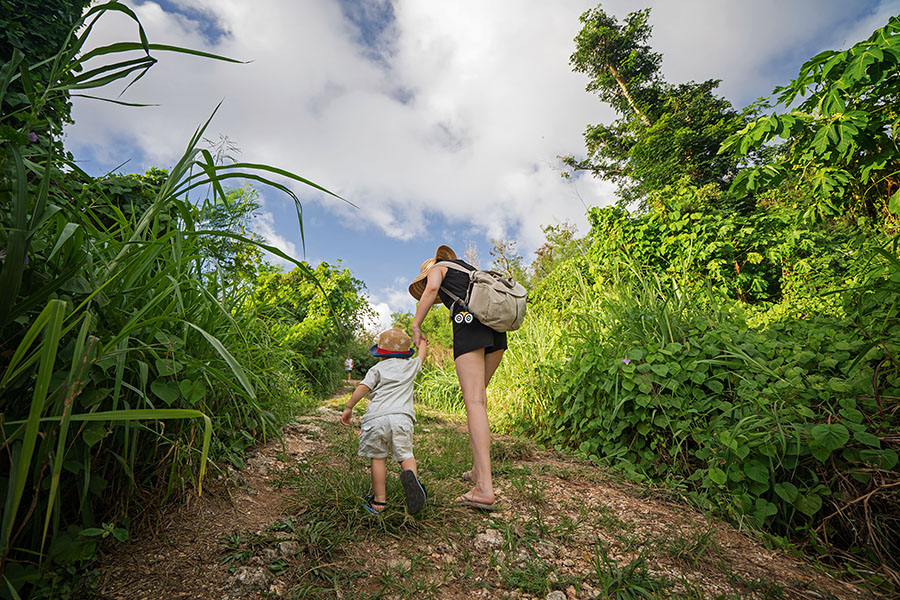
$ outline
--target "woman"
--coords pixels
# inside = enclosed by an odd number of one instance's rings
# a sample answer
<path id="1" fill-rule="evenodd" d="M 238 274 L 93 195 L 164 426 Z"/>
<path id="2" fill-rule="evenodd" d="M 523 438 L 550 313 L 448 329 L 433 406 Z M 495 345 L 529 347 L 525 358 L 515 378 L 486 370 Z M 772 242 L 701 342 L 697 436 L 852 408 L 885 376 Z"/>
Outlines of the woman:
<path id="1" fill-rule="evenodd" d="M 440 301 L 450 309 L 453 326 L 453 344 L 455 365 L 466 409 L 468 433 L 473 460 L 473 468 L 463 473 L 463 477 L 475 483 L 470 491 L 455 500 L 460 504 L 490 510 L 495 506 L 490 459 L 490 433 L 487 412 L 486 388 L 498 366 L 507 347 L 506 334 L 497 332 L 480 323 L 473 315 L 462 310 L 446 292 L 441 290 L 442 286 L 458 297 L 465 298 L 469 280 L 467 273 L 434 264 L 443 261 L 452 261 L 470 270 L 475 268 L 458 258 L 451 248 L 441 244 L 434 256 L 422 264 L 419 275 L 409 286 L 409 293 L 419 301 L 412 326 L 413 341 L 417 346 L 422 337 L 421 326 L 432 305 Z"/>

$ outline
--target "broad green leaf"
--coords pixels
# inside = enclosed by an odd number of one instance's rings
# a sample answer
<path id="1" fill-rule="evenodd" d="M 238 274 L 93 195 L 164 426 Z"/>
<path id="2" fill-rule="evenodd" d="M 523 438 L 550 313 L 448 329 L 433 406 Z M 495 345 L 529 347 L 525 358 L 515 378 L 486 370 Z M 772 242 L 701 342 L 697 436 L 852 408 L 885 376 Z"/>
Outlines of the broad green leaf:
<path id="1" fill-rule="evenodd" d="M 811 437 L 829 451 L 833 451 L 844 446 L 850 440 L 850 432 L 844 425 L 838 424 L 818 424 L 811 431 Z"/>
<path id="2" fill-rule="evenodd" d="M 818 494 L 812 493 L 808 493 L 799 496 L 795 502 L 796 508 L 805 515 L 812 517 L 821 509 L 822 503 L 822 499 Z"/>
<path id="3" fill-rule="evenodd" d="M 727 480 L 727 476 L 723 470 L 718 468 L 710 468 L 708 471 L 708 476 L 711 481 L 717 485 L 724 486 Z"/>
<path id="4" fill-rule="evenodd" d="M 896 215 L 900 217 L 900 188 L 898 188 L 891 196 L 888 203 L 889 211 Z"/>
<path id="5" fill-rule="evenodd" d="M 175 382 L 169 381 L 162 379 L 156 379 L 151 384 L 151 391 L 164 402 L 165 402 L 168 407 L 178 400 L 180 393 L 179 385 Z"/>
<path id="6" fill-rule="evenodd" d="M 774 485 L 773 488 L 776 494 L 788 503 L 793 504 L 798 496 L 798 490 L 796 486 L 789 482 L 779 482 Z"/>
<path id="7" fill-rule="evenodd" d="M 756 460 L 750 460 L 741 467 L 745 475 L 750 479 L 759 483 L 768 483 L 770 476 L 768 467 L 760 461 Z"/>
<path id="8" fill-rule="evenodd" d="M 82 433 L 82 437 L 89 448 L 94 445 L 108 435 L 111 432 L 101 423 L 92 423 L 87 425 Z"/>
<path id="9" fill-rule="evenodd" d="M 881 444 L 878 437 L 868 432 L 860 431 L 853 434 L 854 439 L 863 444 L 877 448 L 880 448 Z"/>

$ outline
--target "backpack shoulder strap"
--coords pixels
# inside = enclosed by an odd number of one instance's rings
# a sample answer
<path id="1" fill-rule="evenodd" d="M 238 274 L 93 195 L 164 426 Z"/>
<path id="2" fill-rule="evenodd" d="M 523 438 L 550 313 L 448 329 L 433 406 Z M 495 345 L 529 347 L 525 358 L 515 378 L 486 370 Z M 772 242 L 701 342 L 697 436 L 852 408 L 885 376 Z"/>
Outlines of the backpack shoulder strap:
<path id="1" fill-rule="evenodd" d="M 471 277 L 472 271 L 453 262 L 449 261 L 441 261 L 434 264 L 433 266 L 441 266 L 454 269 L 455 270 L 463 272 Z M 442 285 L 440 289 L 454 300 L 454 304 L 459 304 L 462 310 L 466 311 L 468 310 L 466 301 L 455 294 Z"/>
<path id="2" fill-rule="evenodd" d="M 472 274 L 473 270 L 468 269 L 454 262 L 448 261 L 441 261 L 434 264 L 433 266 L 441 266 L 451 268 L 455 270 L 463 272 L 467 274 Z"/>

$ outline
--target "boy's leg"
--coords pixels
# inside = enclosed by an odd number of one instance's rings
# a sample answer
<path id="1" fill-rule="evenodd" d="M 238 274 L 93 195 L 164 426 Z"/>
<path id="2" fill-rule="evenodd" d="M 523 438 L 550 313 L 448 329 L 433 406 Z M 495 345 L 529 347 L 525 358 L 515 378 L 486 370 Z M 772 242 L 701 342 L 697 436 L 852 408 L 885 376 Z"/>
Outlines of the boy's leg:
<path id="1" fill-rule="evenodd" d="M 386 468 L 387 458 L 371 458 L 371 472 L 372 488 L 375 501 L 380 502 L 386 502 Z M 377 506 L 375 510 L 380 510 Z"/>
<path id="2" fill-rule="evenodd" d="M 399 462 L 399 464 L 401 471 L 412 470 L 418 477 L 417 470 L 417 463 L 415 457 L 411 457 Z"/>

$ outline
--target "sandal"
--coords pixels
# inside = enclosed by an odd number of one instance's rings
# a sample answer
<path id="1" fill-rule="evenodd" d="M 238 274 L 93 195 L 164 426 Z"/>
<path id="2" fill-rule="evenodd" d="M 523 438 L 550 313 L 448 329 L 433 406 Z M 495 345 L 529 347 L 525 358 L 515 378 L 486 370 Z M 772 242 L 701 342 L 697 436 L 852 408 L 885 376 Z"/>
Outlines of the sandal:
<path id="1" fill-rule="evenodd" d="M 365 498 L 365 502 L 362 507 L 371 514 L 376 515 L 380 515 L 382 511 L 383 511 L 387 504 L 386 502 L 382 502 L 374 500 L 374 494 L 371 494 Z M 380 506 L 380 509 L 376 509 L 375 506 Z"/>
<path id="2" fill-rule="evenodd" d="M 492 511 L 498 509 L 496 503 L 484 503 L 473 500 L 466 495 L 461 495 L 455 499 L 454 503 L 458 505 L 481 509 L 481 510 Z"/>
<path id="3" fill-rule="evenodd" d="M 406 470 L 401 473 L 400 478 L 402 484 L 405 492 L 406 503 L 410 514 L 415 514 L 423 508 L 427 497 L 427 492 L 412 470 Z"/>

